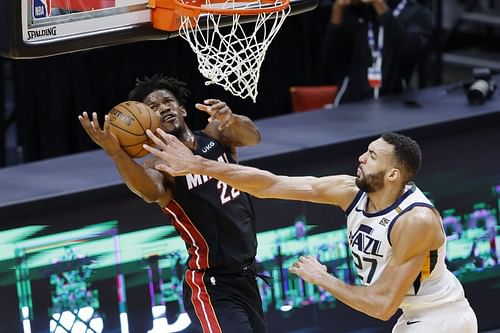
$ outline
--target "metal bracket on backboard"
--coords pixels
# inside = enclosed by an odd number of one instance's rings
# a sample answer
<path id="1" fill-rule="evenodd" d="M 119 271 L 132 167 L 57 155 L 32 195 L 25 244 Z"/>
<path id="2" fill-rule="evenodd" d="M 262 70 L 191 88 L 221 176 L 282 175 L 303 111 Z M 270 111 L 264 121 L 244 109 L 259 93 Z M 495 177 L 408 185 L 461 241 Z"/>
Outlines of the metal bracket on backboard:
<path id="1" fill-rule="evenodd" d="M 175 12 L 175 7 L 174 0 L 149 0 L 149 6 L 151 10 L 151 18 L 153 26 L 156 29 L 167 31 L 178 31 L 180 24 L 180 20 L 179 16 Z"/>

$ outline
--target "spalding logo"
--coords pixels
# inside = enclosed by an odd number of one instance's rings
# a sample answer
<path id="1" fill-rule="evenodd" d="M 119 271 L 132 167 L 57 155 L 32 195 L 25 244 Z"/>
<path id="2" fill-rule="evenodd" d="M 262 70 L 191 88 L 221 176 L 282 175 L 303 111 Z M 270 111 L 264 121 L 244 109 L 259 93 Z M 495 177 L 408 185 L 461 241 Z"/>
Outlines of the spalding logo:
<path id="1" fill-rule="evenodd" d="M 55 27 L 51 27 L 39 30 L 30 30 L 26 33 L 28 33 L 28 40 L 37 39 L 37 38 L 46 37 L 56 36 L 57 34 L 56 27 L 54 26 Z"/>

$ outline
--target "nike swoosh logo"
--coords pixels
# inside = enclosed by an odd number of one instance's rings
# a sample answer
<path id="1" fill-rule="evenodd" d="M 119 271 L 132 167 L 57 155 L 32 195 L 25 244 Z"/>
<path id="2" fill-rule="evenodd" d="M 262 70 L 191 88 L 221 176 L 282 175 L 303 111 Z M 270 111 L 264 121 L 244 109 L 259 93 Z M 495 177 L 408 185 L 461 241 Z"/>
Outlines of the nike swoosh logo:
<path id="1" fill-rule="evenodd" d="M 421 322 L 419 321 L 407 321 L 406 324 L 409 325 L 415 324 Z"/>

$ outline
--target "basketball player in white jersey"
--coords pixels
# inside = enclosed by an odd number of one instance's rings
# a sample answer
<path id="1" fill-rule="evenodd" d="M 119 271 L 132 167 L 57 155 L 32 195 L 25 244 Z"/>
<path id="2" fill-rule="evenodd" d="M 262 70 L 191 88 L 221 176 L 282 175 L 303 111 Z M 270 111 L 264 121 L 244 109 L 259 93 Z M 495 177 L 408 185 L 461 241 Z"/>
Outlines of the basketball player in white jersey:
<path id="1" fill-rule="evenodd" d="M 202 174 L 218 179 L 235 188 L 261 198 L 289 199 L 336 205 L 346 212 L 349 243 L 362 285 L 350 285 L 327 273 L 326 267 L 311 256 L 300 257 L 289 270 L 308 282 L 315 284 L 329 291 L 334 297 L 360 312 L 382 320 L 389 320 L 400 307 L 403 312 L 392 332 L 430 333 L 477 333 L 477 319 L 465 296 L 461 284 L 445 265 L 446 239 L 440 215 L 430 202 L 412 181 L 421 166 L 421 149 L 414 140 L 396 133 L 385 134 L 369 144 L 367 151 L 360 156 L 357 176 L 339 175 L 320 177 L 296 177 L 278 176 L 266 171 L 234 164 L 220 163 L 194 155 L 174 137 L 160 131 L 157 137 L 148 133 L 161 150 L 146 146 L 150 152 L 163 159 L 164 163 L 156 168 L 175 176 L 191 173 Z"/>

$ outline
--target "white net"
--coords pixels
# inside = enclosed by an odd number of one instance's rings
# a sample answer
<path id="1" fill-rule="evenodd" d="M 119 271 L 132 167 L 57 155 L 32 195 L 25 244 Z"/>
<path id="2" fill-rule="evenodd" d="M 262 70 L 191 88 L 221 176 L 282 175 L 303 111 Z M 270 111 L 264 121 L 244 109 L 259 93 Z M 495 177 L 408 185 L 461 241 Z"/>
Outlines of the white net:
<path id="1" fill-rule="evenodd" d="M 187 16 L 181 16 L 180 36 L 186 40 L 197 56 L 199 72 L 207 79 L 206 85 L 215 84 L 219 85 L 236 96 L 243 98 L 250 97 L 255 103 L 258 92 L 257 87 L 260 74 L 260 69 L 267 50 L 270 44 L 290 12 L 290 7 L 288 6 L 284 9 L 269 13 L 262 13 L 251 17 L 240 15 L 225 15 L 210 13 L 204 13 L 194 19 Z M 222 8 L 256 8 L 282 5 L 282 1 L 278 0 L 273 4 L 263 4 L 259 2 L 243 3 L 236 3 L 232 0 L 221 3 L 210 5 L 209 0 L 207 0 L 206 6 Z M 254 23 L 249 23 L 250 19 Z"/>

